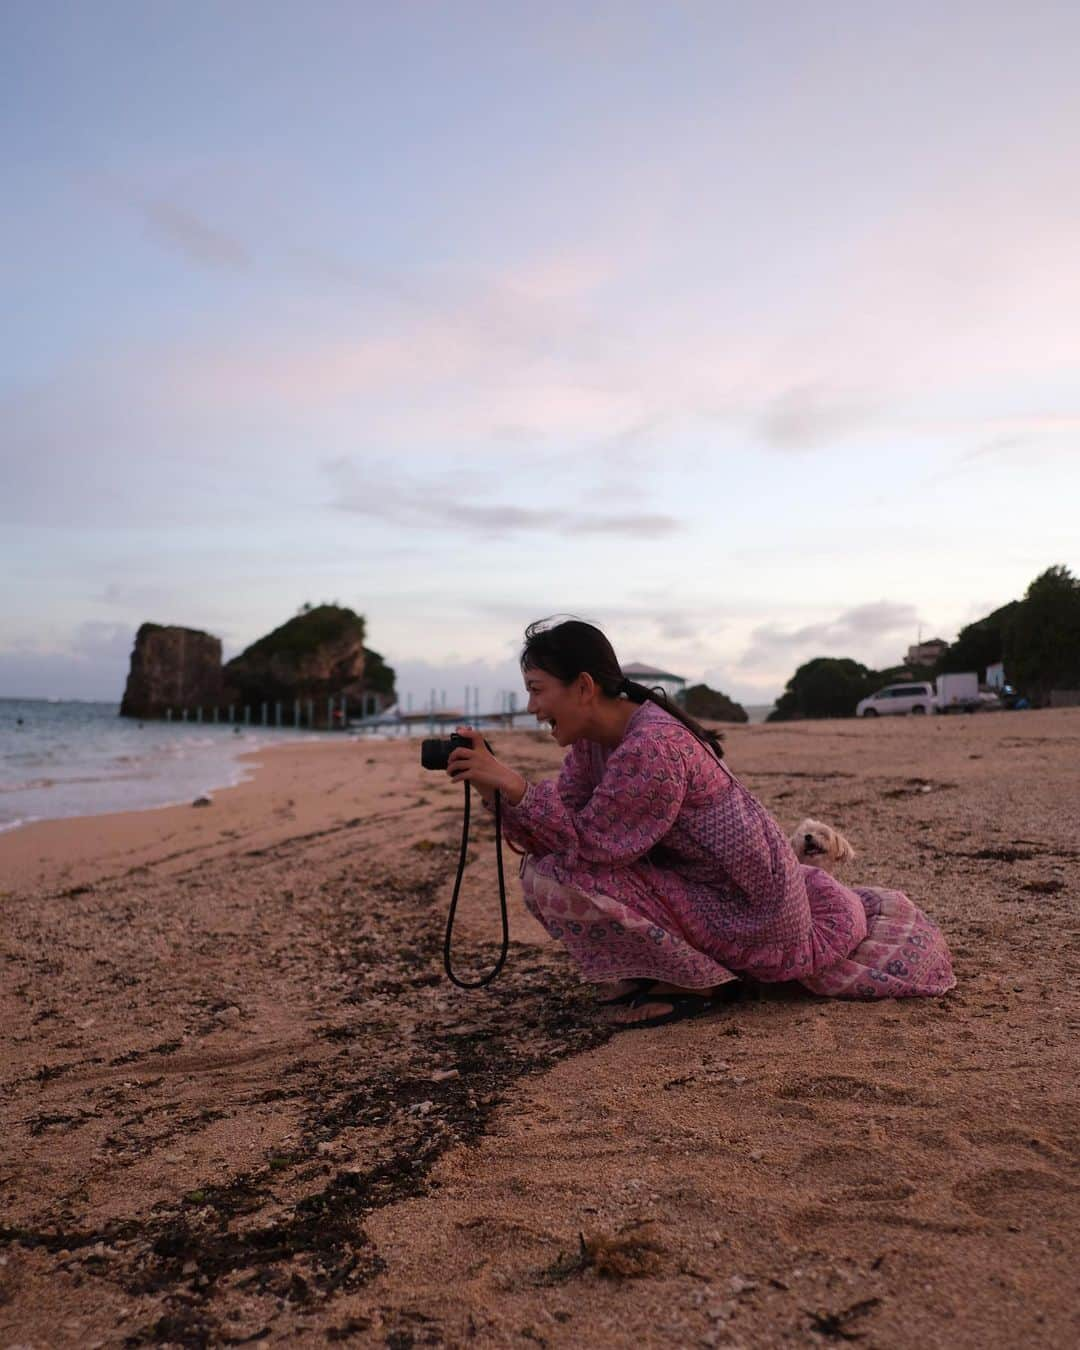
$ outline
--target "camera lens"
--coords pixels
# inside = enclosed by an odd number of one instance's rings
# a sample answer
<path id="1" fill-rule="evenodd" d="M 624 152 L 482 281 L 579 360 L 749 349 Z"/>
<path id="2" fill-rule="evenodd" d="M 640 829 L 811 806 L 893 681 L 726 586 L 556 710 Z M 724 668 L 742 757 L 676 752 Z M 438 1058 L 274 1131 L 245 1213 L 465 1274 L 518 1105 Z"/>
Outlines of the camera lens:
<path id="1" fill-rule="evenodd" d="M 448 766 L 449 757 L 453 748 L 451 740 L 439 738 L 433 739 L 424 739 L 421 744 L 421 764 L 424 769 L 436 771 L 445 771 Z"/>

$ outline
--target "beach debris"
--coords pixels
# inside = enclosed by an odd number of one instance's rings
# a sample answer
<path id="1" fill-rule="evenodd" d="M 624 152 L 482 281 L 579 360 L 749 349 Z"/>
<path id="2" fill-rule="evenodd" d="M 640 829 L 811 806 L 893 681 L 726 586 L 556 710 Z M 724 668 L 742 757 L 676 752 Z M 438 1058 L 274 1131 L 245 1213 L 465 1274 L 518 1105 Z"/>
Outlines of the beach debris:
<path id="1" fill-rule="evenodd" d="M 460 1078 L 460 1072 L 455 1068 L 439 1069 L 432 1072 L 430 1076 L 431 1081 L 436 1083 L 454 1080 Z"/>
<path id="2" fill-rule="evenodd" d="M 656 1226 L 648 1221 L 631 1225 L 613 1234 L 597 1232 L 579 1237 L 586 1266 L 603 1278 L 637 1278 L 656 1273 L 660 1265 L 660 1256 L 664 1249 L 658 1238 Z"/>
<path id="3" fill-rule="evenodd" d="M 696 1076 L 692 1074 L 688 1074 L 683 1076 L 674 1078 L 663 1083 L 663 1090 L 670 1090 L 677 1087 L 688 1085 L 696 1081 Z"/>
<path id="4" fill-rule="evenodd" d="M 955 788 L 957 784 L 949 782 L 937 782 L 923 778 L 909 778 L 901 786 L 881 792 L 881 797 L 889 799 L 901 799 Z"/>
<path id="5" fill-rule="evenodd" d="M 367 1318 L 349 1316 L 340 1327 L 328 1327 L 326 1335 L 329 1342 L 347 1340 L 361 1332 L 369 1330 L 371 1323 Z M 269 1342 L 264 1341 L 256 1343 L 256 1350 L 259 1350 L 259 1346 L 268 1346 Z"/>
<path id="6" fill-rule="evenodd" d="M 737 1307 L 733 1300 L 721 1301 L 717 1300 L 707 1305 L 705 1309 L 705 1314 L 711 1321 L 716 1322 L 729 1320 L 736 1313 Z"/>
<path id="7" fill-rule="evenodd" d="M 551 1285 L 590 1271 L 601 1278 L 612 1279 L 642 1278 L 659 1272 L 664 1247 L 658 1238 L 655 1224 L 650 1221 L 634 1222 L 614 1233 L 595 1232 L 578 1234 L 578 1251 L 569 1253 L 560 1252 L 555 1261 L 537 1275 L 536 1284 Z"/>
<path id="8" fill-rule="evenodd" d="M 212 805 L 212 797 L 208 794 L 201 794 L 193 800 L 192 805 L 194 807 L 206 807 Z"/>
<path id="9" fill-rule="evenodd" d="M 1009 863 L 1014 863 L 1018 861 L 1032 861 L 1037 855 L 1029 849 L 1014 847 L 1004 847 L 1002 848 L 988 848 L 961 855 L 978 860 L 999 861 Z"/>
<path id="10" fill-rule="evenodd" d="M 811 1322 L 810 1329 L 825 1337 L 846 1340 L 862 1339 L 863 1333 L 850 1330 L 848 1323 L 865 1315 L 880 1304 L 880 1298 L 869 1298 L 856 1303 L 837 1313 L 828 1313 L 808 1312 Z"/>
<path id="11" fill-rule="evenodd" d="M 733 1294 L 738 1295 L 744 1293 L 748 1293 L 758 1288 L 757 1282 L 749 1279 L 741 1275 L 737 1274 L 732 1276 L 729 1282 L 729 1286 Z"/>

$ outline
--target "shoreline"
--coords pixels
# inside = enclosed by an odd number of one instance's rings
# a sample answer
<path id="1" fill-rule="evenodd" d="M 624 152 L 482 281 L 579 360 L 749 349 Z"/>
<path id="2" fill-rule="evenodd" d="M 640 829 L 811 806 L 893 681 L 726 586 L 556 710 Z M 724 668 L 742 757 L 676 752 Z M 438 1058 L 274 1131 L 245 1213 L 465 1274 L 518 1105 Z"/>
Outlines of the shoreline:
<path id="1" fill-rule="evenodd" d="M 302 800 L 283 792 L 280 780 L 287 772 L 306 773 L 324 756 L 354 754 L 358 773 L 383 757 L 371 752 L 393 746 L 414 748 L 404 757 L 415 764 L 418 788 L 430 777 L 419 768 L 419 736 L 352 737 L 336 735 L 332 738 L 308 737 L 272 743 L 238 754 L 234 762 L 248 767 L 239 781 L 207 791 L 213 795 L 208 807 L 195 807 L 190 800 L 122 810 L 30 820 L 10 829 L 0 829 L 0 892 L 20 884 L 49 885 L 47 878 L 53 873 L 67 884 L 83 884 L 88 877 L 96 876 L 99 859 L 137 858 L 139 867 L 157 855 L 157 844 L 166 839 L 175 848 L 209 847 L 219 827 L 218 814 L 241 812 L 244 831 L 260 829 L 260 810 L 264 813 L 261 833 L 274 834 L 283 826 L 315 814 Z M 537 732 L 518 728 L 500 736 L 529 737 Z"/>
<path id="2" fill-rule="evenodd" d="M 31 840 L 15 881 L 0 881 L 5 980 L 0 986 L 0 1134 L 11 1143 L 0 1173 L 0 1341 L 55 1346 L 147 1344 L 476 1344 L 483 1347 L 672 1344 L 784 1346 L 840 1331 L 882 1345 L 945 1343 L 980 1350 L 1072 1343 L 1071 1272 L 1080 1215 L 1079 1119 L 1072 1063 L 1080 1000 L 1067 942 L 1080 899 L 1079 709 L 1009 718 L 810 723 L 724 728 L 731 767 L 785 827 L 810 814 L 842 827 L 860 853 L 850 881 L 902 886 L 945 928 L 960 986 L 942 999 L 846 1004 L 779 986 L 714 1018 L 611 1037 L 562 952 L 523 909 L 516 879 L 508 876 L 511 959 L 490 990 L 463 995 L 440 972 L 443 930 L 457 859 L 462 789 L 418 767 L 416 742 L 361 742 L 344 758 L 323 746 L 273 746 L 249 781 L 216 795 L 213 805 L 44 822 L 0 838 L 0 876 L 22 840 Z M 499 935 L 490 821 L 478 816 L 454 940 L 457 969 L 487 969 Z M 545 733 L 522 732 L 497 747 L 527 777 L 552 776 L 563 754 Z"/>
<path id="3" fill-rule="evenodd" d="M 47 814 L 29 814 L 10 820 L 0 820 L 0 836 L 33 825 L 59 820 L 72 821 L 187 806 L 198 796 L 224 792 L 242 783 L 249 775 L 244 763 L 266 750 L 311 745 L 353 746 L 390 741 L 415 743 L 428 733 L 424 727 L 406 731 L 377 729 L 350 732 L 324 732 L 255 726 L 243 729 L 243 737 L 256 743 L 249 748 L 228 733 L 229 725 L 206 724 L 206 728 L 219 738 L 218 743 L 199 741 L 194 762 L 186 758 L 191 747 L 171 763 L 172 772 L 157 778 L 152 770 L 168 759 L 168 753 L 150 754 L 141 761 L 141 770 L 133 774 L 107 774 L 71 779 L 46 776 L 8 785 L 3 789 L 6 796 L 55 788 L 61 793 L 75 783 L 109 792 L 121 780 L 144 785 L 148 795 L 164 798 L 140 804 L 124 802 L 97 809 L 65 810 L 62 805 Z M 193 722 L 182 729 L 197 737 L 202 729 Z M 183 779 L 185 771 L 191 782 L 171 788 L 168 781 Z M 527 728 L 500 729 L 500 734 L 516 733 Z M 131 755 L 123 755 L 113 762 L 130 762 Z M 90 702 L 91 707 L 109 706 Z"/>
<path id="4" fill-rule="evenodd" d="M 93 819 L 116 815 L 133 815 L 189 805 L 193 802 L 178 799 L 150 804 L 133 808 L 129 806 L 109 808 L 96 812 L 81 811 L 71 814 L 26 817 L 7 822 L 0 822 L 0 835 L 31 826 L 61 821 L 70 822 Z M 205 795 L 220 793 L 242 785 L 252 774 L 244 772 L 240 766 L 243 760 L 257 756 L 262 751 L 254 750 L 237 756 L 232 763 L 236 771 L 231 782 L 220 784 L 212 784 L 205 789 Z"/>
<path id="5" fill-rule="evenodd" d="M 117 850 L 136 853 L 138 857 L 153 856 L 162 840 L 182 840 L 190 846 L 206 840 L 215 830 L 215 808 L 227 807 L 231 812 L 246 793 L 255 792 L 267 766 L 262 762 L 269 756 L 339 752 L 340 746 L 308 741 L 265 746 L 237 755 L 236 763 L 246 768 L 237 782 L 213 789 L 210 807 L 194 807 L 191 801 L 180 801 L 131 809 L 27 821 L 16 828 L 0 831 L 0 885 L 10 888 L 12 882 L 26 884 L 26 877 L 37 868 L 34 884 L 48 884 L 45 879 L 53 868 L 67 880 L 77 865 L 89 868 L 73 878 L 76 885 L 97 874 L 97 861 L 114 856 Z"/>
<path id="6" fill-rule="evenodd" d="M 153 723 L 143 736 L 144 724 L 131 722 L 123 731 L 139 728 L 138 739 L 125 741 L 101 735 L 117 729 L 116 719 L 111 719 L 87 738 L 88 725 L 77 724 L 58 745 L 60 723 L 27 727 L 20 754 L 5 769 L 22 768 L 23 776 L 4 780 L 1 798 L 5 811 L 22 810 L 17 818 L 0 820 L 0 834 L 50 820 L 69 820 L 180 806 L 203 794 L 226 790 L 240 783 L 247 774 L 243 761 L 271 746 L 305 744 L 323 739 L 313 733 L 257 728 L 246 731 L 212 724 L 180 727 L 161 722 L 158 727 L 176 740 L 156 738 Z M 58 771 L 59 757 L 63 756 L 63 771 Z M 95 797 L 107 804 L 95 805 Z"/>

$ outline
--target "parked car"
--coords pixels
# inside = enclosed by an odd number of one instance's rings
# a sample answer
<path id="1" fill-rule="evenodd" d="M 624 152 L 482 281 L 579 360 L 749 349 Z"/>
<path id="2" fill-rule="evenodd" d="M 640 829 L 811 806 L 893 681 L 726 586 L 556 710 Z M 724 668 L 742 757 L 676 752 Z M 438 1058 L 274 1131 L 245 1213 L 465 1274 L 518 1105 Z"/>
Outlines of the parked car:
<path id="1" fill-rule="evenodd" d="M 860 717 L 873 717 L 884 715 L 916 714 L 921 716 L 935 710 L 935 699 L 933 686 L 928 683 L 907 682 L 887 686 L 857 703 L 856 715 Z"/>

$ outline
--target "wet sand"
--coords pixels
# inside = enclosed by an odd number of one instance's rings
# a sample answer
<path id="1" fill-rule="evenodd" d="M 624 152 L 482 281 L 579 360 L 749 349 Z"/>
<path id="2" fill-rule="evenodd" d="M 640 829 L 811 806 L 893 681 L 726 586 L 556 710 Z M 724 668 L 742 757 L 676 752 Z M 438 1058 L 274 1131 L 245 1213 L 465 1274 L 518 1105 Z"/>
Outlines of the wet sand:
<path id="1" fill-rule="evenodd" d="M 1035 713 L 726 728 L 728 762 L 788 828 L 810 814 L 840 826 L 859 851 L 847 879 L 904 888 L 942 924 L 952 943 L 960 986 L 943 1000 L 848 1005 L 781 988 L 706 1020 L 612 1037 L 561 951 L 521 908 L 513 856 L 508 855 L 512 947 L 507 969 L 489 992 L 461 993 L 441 976 L 442 931 L 457 855 L 462 790 L 418 769 L 416 742 L 305 745 L 262 751 L 254 780 L 216 795 L 212 805 L 40 824 L 1 836 L 0 1346 L 307 1345 L 791 1346 L 860 1340 L 866 1346 L 1060 1347 L 1077 1343 L 1077 900 L 1080 893 L 1080 709 Z M 498 948 L 492 827 L 479 812 L 459 923 L 458 964 L 491 962 Z M 498 750 L 528 776 L 554 774 L 561 752 L 544 734 L 498 736 Z"/>

